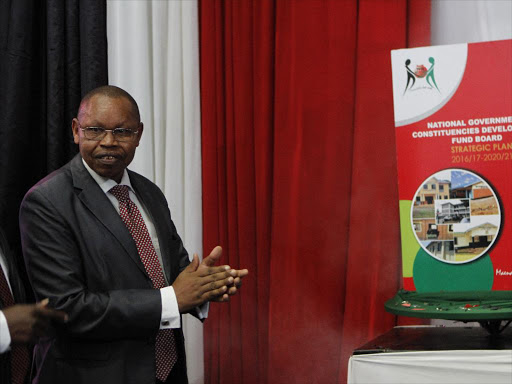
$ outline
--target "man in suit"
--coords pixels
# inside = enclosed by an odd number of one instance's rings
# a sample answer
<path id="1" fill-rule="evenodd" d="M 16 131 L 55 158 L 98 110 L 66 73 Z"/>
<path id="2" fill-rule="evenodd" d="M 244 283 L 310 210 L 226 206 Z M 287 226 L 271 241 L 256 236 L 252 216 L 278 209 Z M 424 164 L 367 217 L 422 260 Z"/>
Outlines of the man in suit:
<path id="1" fill-rule="evenodd" d="M 65 313 L 46 308 L 49 300 L 45 299 L 39 304 L 14 304 L 25 302 L 25 292 L 17 271 L 16 262 L 2 229 L 0 229 L 0 383 L 10 383 L 17 384 L 28 383 L 29 379 L 31 349 L 27 344 L 35 341 L 40 337 L 45 335 L 51 329 L 51 321 L 64 322 L 66 317 Z"/>
<path id="2" fill-rule="evenodd" d="M 143 131 L 137 104 L 129 94 L 117 87 L 105 86 L 92 91 L 82 100 L 77 117 L 72 122 L 74 140 L 79 146 L 80 154 L 63 167 L 42 180 L 27 193 L 20 209 L 20 223 L 23 251 L 30 281 L 38 298 L 49 297 L 51 306 L 69 313 L 69 321 L 54 339 L 39 343 L 35 349 L 36 371 L 35 382 L 43 384 L 96 383 L 124 384 L 187 383 L 183 334 L 181 328 L 181 313 L 191 313 L 203 319 L 205 305 L 209 301 L 225 301 L 236 292 L 241 280 L 248 272 L 214 265 L 222 253 L 218 246 L 200 263 L 196 254 L 191 262 L 172 221 L 165 197 L 157 186 L 142 176 L 126 169 L 132 160 Z"/>

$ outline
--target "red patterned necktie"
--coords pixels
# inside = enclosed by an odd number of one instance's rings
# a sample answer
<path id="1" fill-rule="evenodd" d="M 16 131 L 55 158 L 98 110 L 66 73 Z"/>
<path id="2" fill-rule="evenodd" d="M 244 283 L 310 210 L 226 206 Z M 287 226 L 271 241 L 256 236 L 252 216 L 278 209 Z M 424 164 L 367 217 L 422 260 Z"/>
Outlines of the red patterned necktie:
<path id="1" fill-rule="evenodd" d="M 134 239 L 138 252 L 146 271 L 151 279 L 155 289 L 159 289 L 166 286 L 163 271 L 145 223 L 140 212 L 135 204 L 129 197 L 129 187 L 124 185 L 117 185 L 108 191 L 115 196 L 119 203 L 120 216 Z M 155 351 L 156 357 L 156 378 L 164 383 L 177 360 L 176 346 L 172 329 L 159 330 L 156 339 Z"/>
<path id="2" fill-rule="evenodd" d="M 24 345 L 11 345 L 11 376 L 12 384 L 23 384 L 29 370 L 30 356 L 28 348 Z M 0 266 L 0 300 L 2 301 L 4 308 L 9 307 L 15 304 L 14 299 L 10 290 L 2 268 Z"/>

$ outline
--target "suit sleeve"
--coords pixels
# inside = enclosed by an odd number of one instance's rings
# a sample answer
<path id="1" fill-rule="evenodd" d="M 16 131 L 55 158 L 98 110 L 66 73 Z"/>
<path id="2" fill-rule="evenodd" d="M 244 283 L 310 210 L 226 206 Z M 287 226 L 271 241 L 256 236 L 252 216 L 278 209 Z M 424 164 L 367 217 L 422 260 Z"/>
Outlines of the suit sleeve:
<path id="1" fill-rule="evenodd" d="M 158 330 L 161 314 L 161 299 L 159 290 L 149 289 L 118 289 L 92 292 L 88 290 L 87 279 L 84 272 L 84 263 L 88 263 L 87 256 L 81 254 L 76 233 L 71 230 L 71 226 L 46 197 L 36 189 L 28 193 L 22 203 L 20 213 L 20 224 L 23 252 L 30 281 L 37 299 L 49 298 L 51 307 L 64 311 L 70 316 L 64 331 L 73 337 L 106 340 L 154 336 Z"/>

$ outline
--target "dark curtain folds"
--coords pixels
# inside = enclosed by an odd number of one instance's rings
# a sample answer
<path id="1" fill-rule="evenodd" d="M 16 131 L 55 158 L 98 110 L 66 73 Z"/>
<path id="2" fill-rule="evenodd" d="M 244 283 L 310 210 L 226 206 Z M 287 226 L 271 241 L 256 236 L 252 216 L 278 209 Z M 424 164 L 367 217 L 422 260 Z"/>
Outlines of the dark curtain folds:
<path id="1" fill-rule="evenodd" d="M 14 248 L 19 248 L 18 210 L 21 200 L 28 189 L 40 179 L 68 161 L 78 151 L 72 140 L 71 120 L 75 116 L 81 96 L 97 86 L 107 84 L 106 0 L 90 0 L 86 1 L 72 0 L 0 0 L 0 224 L 5 230 Z"/>

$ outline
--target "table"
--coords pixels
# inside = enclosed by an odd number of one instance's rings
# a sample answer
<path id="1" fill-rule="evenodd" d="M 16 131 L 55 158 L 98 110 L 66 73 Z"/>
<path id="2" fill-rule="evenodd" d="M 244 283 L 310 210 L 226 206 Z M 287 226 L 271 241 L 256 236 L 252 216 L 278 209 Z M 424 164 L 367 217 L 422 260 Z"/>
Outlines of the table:
<path id="1" fill-rule="evenodd" d="M 433 383 L 474 384 L 512 384 L 512 327 L 507 328 L 498 336 L 491 336 L 482 327 L 407 326 L 409 327 L 397 327 L 356 349 L 348 362 L 348 384 L 387 383 L 392 384 Z"/>

